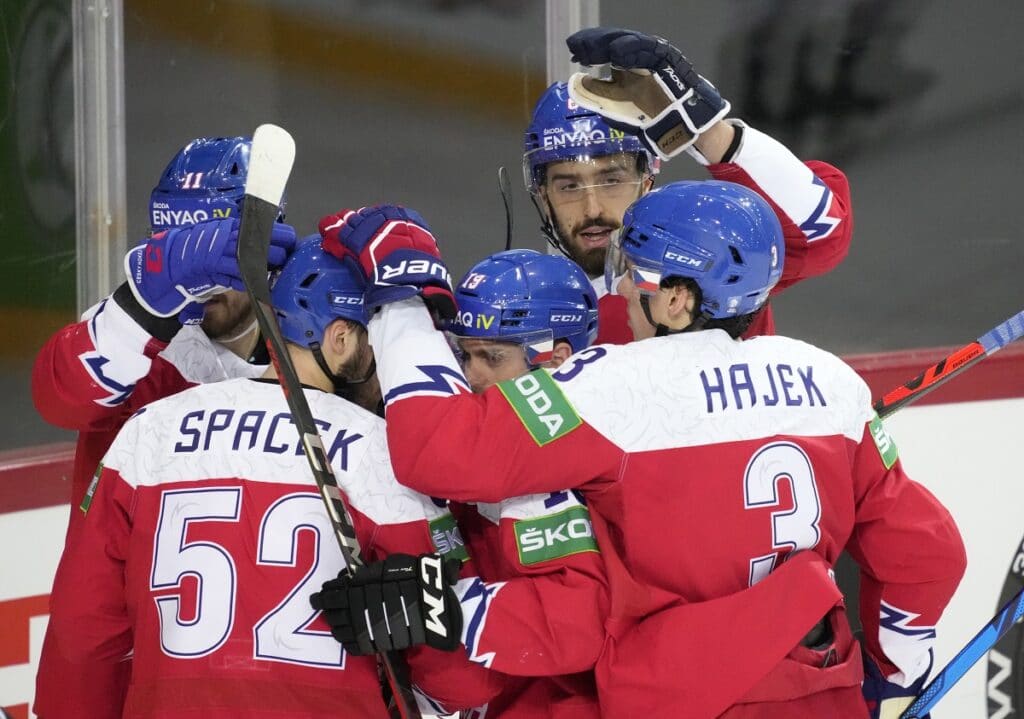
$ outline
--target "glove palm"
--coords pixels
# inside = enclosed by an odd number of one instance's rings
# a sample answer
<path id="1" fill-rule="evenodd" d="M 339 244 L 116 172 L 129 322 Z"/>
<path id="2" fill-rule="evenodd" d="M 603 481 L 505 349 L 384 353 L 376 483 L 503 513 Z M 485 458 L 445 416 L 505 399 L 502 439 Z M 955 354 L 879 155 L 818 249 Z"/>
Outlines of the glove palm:
<path id="1" fill-rule="evenodd" d="M 668 160 L 689 148 L 698 136 L 724 117 L 730 111 L 730 103 L 722 98 L 715 87 L 695 71 L 693 66 L 681 52 L 663 39 L 629 30 L 599 27 L 582 30 L 570 36 L 566 41 L 575 61 L 585 66 L 612 64 L 612 80 L 602 80 L 583 73 L 574 74 L 569 81 L 570 97 L 580 105 L 601 115 L 615 128 L 637 135 L 645 145 L 661 159 Z"/>

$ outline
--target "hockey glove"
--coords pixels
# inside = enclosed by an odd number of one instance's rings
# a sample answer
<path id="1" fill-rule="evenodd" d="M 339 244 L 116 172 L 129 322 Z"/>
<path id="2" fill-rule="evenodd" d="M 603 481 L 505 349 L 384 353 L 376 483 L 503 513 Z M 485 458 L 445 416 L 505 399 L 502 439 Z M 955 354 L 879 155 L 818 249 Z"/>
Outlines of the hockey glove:
<path id="1" fill-rule="evenodd" d="M 312 608 L 322 611 L 334 637 L 353 655 L 366 655 L 381 651 L 400 650 L 423 644 L 446 651 L 455 650 L 461 642 L 462 612 L 458 599 L 452 587 L 457 580 L 461 562 L 456 559 L 446 559 L 436 554 L 419 555 L 393 554 L 384 560 L 361 567 L 351 576 L 340 574 L 338 578 L 324 583 L 321 591 L 310 596 Z"/>
<path id="2" fill-rule="evenodd" d="M 898 719 L 919 695 L 925 683 L 930 670 L 926 672 L 907 688 L 887 680 L 874 660 L 864 650 L 863 654 L 864 678 L 862 689 L 871 719 Z M 926 714 L 919 719 L 928 719 L 931 714 Z"/>
<path id="3" fill-rule="evenodd" d="M 686 150 L 698 136 L 724 117 L 730 111 L 730 103 L 722 98 L 717 89 L 695 71 L 693 66 L 681 52 L 662 38 L 624 29 L 598 27 L 577 31 L 566 40 L 573 60 L 585 66 L 612 64 L 611 80 L 603 80 L 581 73 L 574 74 L 568 83 L 571 98 L 580 105 L 601 115 L 614 127 L 638 136 L 649 149 L 665 161 Z"/>
<path id="4" fill-rule="evenodd" d="M 134 296 L 147 311 L 158 317 L 168 317 L 180 313 L 189 303 L 202 302 L 211 295 L 229 289 L 244 290 L 236 255 L 239 221 L 234 218 L 209 221 L 156 233 L 144 243 L 129 251 L 125 259 L 125 270 Z M 268 257 L 268 269 L 281 267 L 295 244 L 295 232 L 291 226 L 275 222 Z M 193 309 L 186 315 L 190 319 L 196 314 Z"/>
<path id="5" fill-rule="evenodd" d="M 324 250 L 340 258 L 348 254 L 356 258 L 367 280 L 365 303 L 371 310 L 386 304 L 419 295 L 442 321 L 455 318 L 455 304 L 448 270 L 441 258 L 437 243 L 424 219 L 414 210 L 392 205 L 380 205 L 342 212 L 322 218 L 319 224 Z"/>

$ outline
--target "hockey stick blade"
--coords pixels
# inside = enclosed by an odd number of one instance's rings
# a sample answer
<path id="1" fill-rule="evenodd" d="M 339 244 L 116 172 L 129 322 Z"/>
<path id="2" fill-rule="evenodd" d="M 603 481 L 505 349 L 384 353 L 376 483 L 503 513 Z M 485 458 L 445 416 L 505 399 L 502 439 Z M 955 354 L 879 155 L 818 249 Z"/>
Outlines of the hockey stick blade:
<path id="1" fill-rule="evenodd" d="M 247 288 L 255 294 L 255 298 L 265 303 L 270 302 L 267 268 L 267 261 L 273 225 L 279 213 L 279 205 L 294 162 L 295 152 L 294 140 L 286 130 L 274 125 L 266 124 L 258 127 L 254 132 L 239 231 L 237 257 L 243 281 Z M 248 246 L 243 253 L 243 236 Z"/>
<path id="2" fill-rule="evenodd" d="M 266 339 L 269 353 L 304 448 L 305 455 L 323 500 L 348 571 L 352 571 L 363 564 L 360 547 L 352 520 L 344 501 L 276 317 L 270 307 L 267 261 L 273 226 L 279 212 L 279 204 L 294 161 L 295 149 L 294 141 L 286 131 L 274 125 L 262 125 L 254 132 L 236 253 L 242 279 L 251 300 L 261 332 Z M 397 709 L 402 719 L 419 719 L 420 714 L 407 682 L 400 681 L 396 664 L 388 655 L 381 653 L 378 657 L 392 692 Z"/>
<path id="3" fill-rule="evenodd" d="M 936 704 L 964 675 L 975 663 L 995 645 L 1024 614 L 1024 588 L 998 611 L 991 621 L 981 629 L 947 665 L 927 684 L 914 702 L 900 715 L 900 719 L 916 719 L 928 713 Z"/>
<path id="4" fill-rule="evenodd" d="M 973 342 L 957 350 L 903 385 L 892 390 L 875 402 L 874 407 L 880 418 L 885 418 L 897 410 L 919 399 L 970 367 L 998 351 L 1010 343 L 1024 336 L 1024 311 L 1021 311 Z"/>

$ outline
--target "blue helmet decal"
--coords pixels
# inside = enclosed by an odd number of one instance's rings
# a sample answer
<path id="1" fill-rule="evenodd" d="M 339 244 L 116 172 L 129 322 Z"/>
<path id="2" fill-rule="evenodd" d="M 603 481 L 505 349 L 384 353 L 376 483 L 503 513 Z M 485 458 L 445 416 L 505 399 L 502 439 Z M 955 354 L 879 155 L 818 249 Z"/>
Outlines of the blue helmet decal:
<path id="1" fill-rule="evenodd" d="M 555 340 L 566 340 L 574 353 L 590 345 L 597 335 L 597 298 L 588 278 L 580 267 L 564 257 L 544 254 L 533 250 L 511 250 L 493 254 L 470 269 L 455 288 L 458 315 L 449 325 L 449 331 L 458 337 L 488 339 L 513 342 L 523 345 L 530 363 L 537 364 L 549 358 Z"/>
<path id="2" fill-rule="evenodd" d="M 365 282 L 353 258 L 341 260 L 322 250 L 320 235 L 314 234 L 300 240 L 292 254 L 274 279 L 271 291 L 271 301 L 285 339 L 304 347 L 321 342 L 327 326 L 337 319 L 347 319 L 366 326 L 368 319 L 363 300 Z"/>
<path id="3" fill-rule="evenodd" d="M 570 97 L 565 83 L 555 83 L 548 88 L 536 104 L 530 124 L 525 132 L 523 165 L 526 188 L 535 195 L 543 181 L 543 167 L 552 162 L 588 159 L 621 153 L 641 154 L 646 160 L 644 171 L 657 172 L 657 160 L 646 149 L 637 137 L 612 127 L 599 115 L 576 104 Z"/>
<path id="4" fill-rule="evenodd" d="M 767 201 L 751 189 L 734 183 L 718 181 L 682 181 L 670 184 L 639 199 L 625 213 L 622 229 L 615 243 L 617 252 L 609 252 L 609 278 L 617 272 L 612 267 L 620 252 L 633 268 L 635 285 L 643 291 L 656 291 L 660 280 L 675 276 L 694 279 L 702 291 L 702 311 L 717 319 L 748 314 L 760 308 L 782 275 L 784 259 L 784 237 L 778 218 Z"/>
<path id="5" fill-rule="evenodd" d="M 192 140 L 180 150 L 168 164 L 151 194 L 150 205 L 150 225 L 154 232 L 213 219 L 239 216 L 247 176 L 251 139 L 244 137 L 211 137 Z"/>

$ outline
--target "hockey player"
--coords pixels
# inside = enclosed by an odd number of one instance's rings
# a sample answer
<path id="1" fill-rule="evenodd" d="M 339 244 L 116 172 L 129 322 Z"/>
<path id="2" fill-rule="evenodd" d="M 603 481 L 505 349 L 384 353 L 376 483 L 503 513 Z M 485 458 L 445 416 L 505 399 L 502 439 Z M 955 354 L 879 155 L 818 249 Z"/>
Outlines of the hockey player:
<path id="1" fill-rule="evenodd" d="M 195 139 L 183 147 L 167 165 L 151 195 L 150 208 L 153 235 L 129 253 L 126 260 L 127 279 L 113 294 L 85 312 L 83 319 L 56 332 L 40 350 L 33 367 L 32 392 L 36 409 L 49 423 L 78 432 L 70 496 L 72 509 L 68 531 L 69 543 L 83 514 L 78 509 L 100 461 L 127 418 L 151 401 L 177 393 L 195 383 L 262 374 L 268 360 L 246 293 L 238 291 L 239 274 L 233 258 L 237 219 L 247 174 L 250 140 L 244 137 Z M 113 719 L 121 715 L 108 698 L 124 693 L 130 668 L 126 662 L 115 685 L 103 684 L 112 674 L 92 675 L 89 665 L 70 670 L 54 648 L 52 634 L 48 629 L 40 659 L 34 709 L 41 719 Z M 279 266 L 294 243 L 294 231 L 286 224 L 275 226 L 270 261 Z"/>
<path id="2" fill-rule="evenodd" d="M 460 375 L 443 337 L 435 330 L 423 302 L 444 310 L 449 300 L 441 270 L 399 276 L 368 325 L 387 408 L 392 463 L 399 481 L 420 491 L 466 501 L 487 501 L 574 485 L 585 496 L 610 582 L 611 608 L 596 672 L 602 715 L 614 717 L 868 717 L 862 690 L 861 654 L 827 570 L 845 547 L 862 568 L 860 607 L 876 698 L 871 716 L 895 717 L 922 685 L 930 667 L 936 624 L 963 574 L 964 546 L 951 516 L 927 490 L 904 475 L 895 444 L 871 409 L 869 389 L 841 359 L 807 344 L 779 336 L 738 340 L 781 276 L 786 251 L 781 229 L 769 205 L 757 194 L 732 182 L 677 182 L 644 197 L 629 210 L 609 262 L 618 264 L 631 327 L 638 341 L 622 346 L 594 346 L 576 354 L 553 373 L 540 369 L 476 395 L 460 391 Z M 381 234 L 394 231 L 393 207 L 368 211 L 339 234 L 344 251 L 358 258 L 367 278 L 416 257 L 423 267 L 441 266 L 435 244 L 382 242 Z M 800 588 L 782 596 L 762 590 L 780 577 Z M 364 621 L 351 612 L 350 627 L 365 637 Z M 388 597 L 387 579 L 376 573 L 380 596 Z"/>
<path id="3" fill-rule="evenodd" d="M 76 665 L 108 666 L 131 652 L 132 674 L 123 717 L 387 717 L 374 658 L 348 656 L 308 604 L 308 593 L 344 566 L 341 553 L 272 367 L 259 378 L 240 378 L 193 387 L 140 409 L 118 433 L 86 498 L 87 514 L 57 569 L 50 622 L 60 647 Z M 335 378 L 359 363 L 365 342 L 362 278 L 353 264 L 324 255 L 318 240 L 300 244 L 273 285 L 272 302 L 329 457 L 350 508 L 366 558 L 393 552 L 432 553 L 431 523 L 446 513 L 427 497 L 397 485 L 390 469 L 383 420 L 334 394 Z M 490 697 L 493 675 L 456 655 L 429 650 L 416 655 L 425 670 L 417 677 L 455 707 L 479 705 Z M 431 685 L 431 676 L 440 671 L 452 683 Z"/>
<path id="4" fill-rule="evenodd" d="M 799 281 L 832 270 L 847 254 L 853 227 L 849 185 L 843 172 L 821 161 L 801 162 L 782 144 L 737 119 L 726 118 L 731 107 L 708 82 L 695 73 L 690 62 L 664 40 L 629 30 L 591 28 L 572 35 L 567 41 L 574 60 L 584 65 L 612 64 L 613 68 L 635 68 L 642 72 L 680 78 L 685 101 L 678 104 L 693 127 L 688 145 L 678 144 L 666 151 L 645 135 L 642 121 L 621 111 L 636 94 L 650 88 L 639 83 L 585 83 L 577 74 L 570 83 L 552 84 L 538 102 L 525 135 L 523 164 L 526 184 L 542 220 L 542 230 L 552 244 L 581 265 L 592 279 L 600 302 L 601 319 L 598 343 L 622 344 L 631 338 L 626 321 L 624 300 L 607 289 L 602 279 L 605 252 L 613 233 L 622 226 L 622 216 L 629 204 L 652 189 L 660 161 L 686 151 L 716 179 L 747 185 L 768 200 L 783 226 L 787 256 L 786 268 L 773 292 L 778 292 Z M 751 324 L 746 336 L 773 334 L 775 330 L 770 304 L 766 304 Z M 615 113 L 619 119 L 612 127 L 595 109 Z M 615 77 L 637 78 L 637 74 L 616 72 Z M 617 105 L 606 100 L 609 95 L 621 100 Z M 650 93 L 638 103 L 650 102 Z"/>
<path id="5" fill-rule="evenodd" d="M 508 677 L 501 693 L 489 702 L 485 716 L 563 719 L 595 717 L 599 712 L 592 668 L 603 642 L 603 620 L 607 610 L 607 584 L 586 508 L 574 491 L 560 491 L 480 504 L 449 503 L 479 576 L 493 594 L 486 615 L 489 621 L 476 636 L 466 632 L 470 656 L 491 655 L 490 666 L 512 674 L 545 675 Z M 463 371 L 474 392 L 482 392 L 499 382 L 514 379 L 537 367 L 556 369 L 572 354 L 589 346 L 597 335 L 597 300 L 586 274 L 570 260 L 525 249 L 495 253 L 472 267 L 454 290 L 459 313 L 449 327 L 460 352 Z M 502 642 L 500 613 L 515 612 L 521 624 L 531 627 L 547 626 L 555 641 L 544 647 L 544 631 L 510 636 L 519 647 Z M 513 595 L 517 587 L 502 583 L 517 577 L 545 580 L 523 584 L 526 600 Z M 536 659 L 545 653 L 552 658 L 542 666 Z M 467 602 L 467 609 L 476 609 L 473 602 Z M 463 625 L 471 626 L 471 613 Z"/>
<path id="6" fill-rule="evenodd" d="M 607 612 L 607 587 L 586 509 L 573 492 L 561 491 L 513 498 L 482 505 L 449 504 L 459 526 L 454 541 L 448 541 L 449 526 L 435 525 L 435 542 L 447 548 L 454 545 L 467 559 L 458 595 L 463 600 L 463 642 L 469 659 L 504 674 L 501 692 L 473 716 L 571 719 L 595 716 L 597 709 L 592 667 L 603 644 L 603 617 Z M 584 273 L 570 260 L 527 250 L 497 253 L 474 266 L 459 284 L 457 317 L 449 326 L 478 392 L 503 379 L 517 377 L 534 365 L 554 367 L 593 341 L 597 327 L 596 299 Z M 337 242 L 338 227 L 345 224 L 347 213 L 326 217 L 320 223 L 326 243 Z M 315 606 L 326 608 L 329 622 L 337 609 L 328 585 L 314 597 Z M 565 605 L 578 607 L 571 615 L 559 612 Z M 396 640 L 390 647 L 402 648 Z"/>

